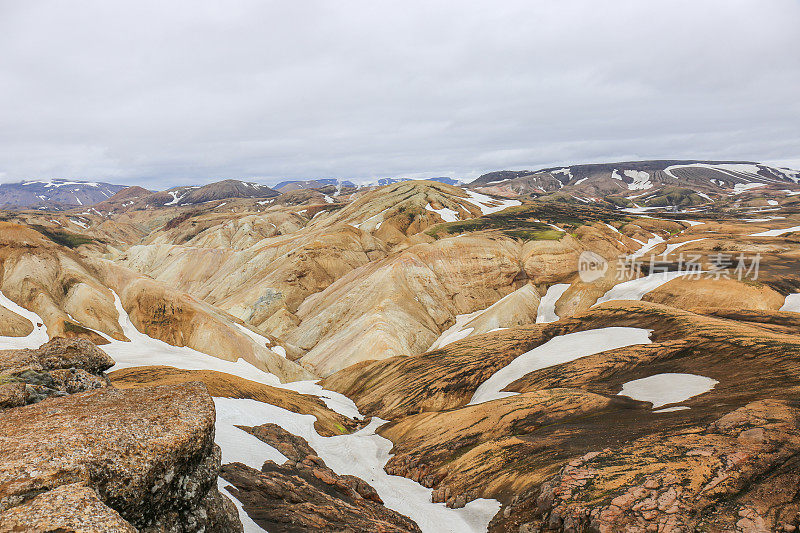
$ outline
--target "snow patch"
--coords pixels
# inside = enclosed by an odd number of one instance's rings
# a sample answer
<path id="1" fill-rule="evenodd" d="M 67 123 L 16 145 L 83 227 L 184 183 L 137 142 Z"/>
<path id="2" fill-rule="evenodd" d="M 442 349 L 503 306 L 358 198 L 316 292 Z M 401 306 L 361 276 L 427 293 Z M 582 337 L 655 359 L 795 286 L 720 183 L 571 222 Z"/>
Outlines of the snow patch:
<path id="1" fill-rule="evenodd" d="M 485 215 L 501 211 L 507 208 L 521 205 L 521 202 L 517 200 L 497 199 L 469 190 L 464 191 L 468 194 L 469 198 L 465 200 L 479 207 L 483 215 Z"/>
<path id="2" fill-rule="evenodd" d="M 734 185 L 734 194 L 740 194 L 748 190 L 760 187 L 767 186 L 763 183 L 738 183 Z"/>
<path id="3" fill-rule="evenodd" d="M 570 284 L 564 283 L 559 284 L 555 284 L 549 287 L 545 295 L 541 298 L 537 313 L 536 323 L 547 323 L 559 320 L 559 316 L 555 313 L 555 307 L 556 303 L 570 286 Z"/>
<path id="4" fill-rule="evenodd" d="M 664 251 L 660 256 L 665 257 L 671 253 L 678 248 L 690 243 L 705 240 L 705 238 L 696 239 L 685 241 L 678 243 L 667 244 Z"/>
<path id="5" fill-rule="evenodd" d="M 749 236 L 766 236 L 771 237 L 783 235 L 783 234 L 798 231 L 800 231 L 800 226 L 791 227 L 782 229 L 776 229 L 764 231 L 752 234 Z"/>
<path id="6" fill-rule="evenodd" d="M 33 331 L 29 335 L 22 337 L 0 336 L 0 349 L 14 349 L 37 348 L 42 344 L 48 342 L 49 338 L 46 327 L 42 319 L 35 313 L 26 309 L 12 301 L 0 291 L 0 305 L 13 312 L 30 321 L 34 327 Z"/>
<path id="7" fill-rule="evenodd" d="M 652 188 L 653 184 L 650 180 L 650 174 L 644 171 L 628 170 L 624 170 L 623 173 L 634 181 L 628 184 L 628 190 L 643 190 Z"/>
<path id="8" fill-rule="evenodd" d="M 613 300 L 630 300 L 639 301 L 646 294 L 666 283 L 674 279 L 687 274 L 687 271 L 674 271 L 670 272 L 661 272 L 620 283 L 615 286 L 598 299 L 594 306 Z"/>
<path id="9" fill-rule="evenodd" d="M 794 293 L 786 296 L 785 301 L 779 311 L 785 311 L 796 312 L 800 313 L 800 293 Z"/>
<path id="10" fill-rule="evenodd" d="M 693 374 L 677 373 L 662 373 L 624 383 L 619 395 L 630 397 L 635 400 L 651 402 L 654 409 L 666 405 L 681 402 L 712 390 L 719 382 L 710 378 Z"/>
<path id="11" fill-rule="evenodd" d="M 445 207 L 438 209 L 434 209 L 429 202 L 425 207 L 426 210 L 433 212 L 437 214 L 446 222 L 454 222 L 459 220 L 458 212 Z"/>
<path id="12" fill-rule="evenodd" d="M 172 196 L 172 200 L 164 204 L 166 206 L 176 205 L 178 202 L 182 200 L 185 195 L 179 195 L 178 192 L 174 191 L 166 191 Z"/>
<path id="13" fill-rule="evenodd" d="M 628 256 L 628 260 L 633 260 L 643 256 L 646 253 L 659 244 L 664 242 L 663 238 L 657 235 L 653 235 L 647 242 L 643 244 L 641 248 Z"/>

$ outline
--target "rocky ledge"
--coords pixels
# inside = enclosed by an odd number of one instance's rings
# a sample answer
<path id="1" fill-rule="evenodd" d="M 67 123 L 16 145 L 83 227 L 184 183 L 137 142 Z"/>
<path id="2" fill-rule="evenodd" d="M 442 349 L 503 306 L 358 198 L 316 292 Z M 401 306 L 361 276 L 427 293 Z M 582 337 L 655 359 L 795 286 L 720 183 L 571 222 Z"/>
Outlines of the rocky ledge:
<path id="1" fill-rule="evenodd" d="M 37 350 L 0 351 L 0 368 L 7 383 L 22 384 L 23 392 L 32 386 L 37 394 L 21 397 L 29 404 L 0 410 L 0 531 L 117 532 L 230 532 L 243 531 L 234 505 L 217 491 L 217 478 L 220 468 L 220 450 L 214 443 L 215 411 L 213 401 L 203 384 L 193 383 L 121 391 L 108 385 L 102 372 L 114 363 L 103 351 L 85 341 L 56 339 Z M 86 378 L 83 385 L 72 380 L 57 381 L 62 371 Z M 30 383 L 31 375 L 54 380 L 40 389 Z M 69 395 L 73 389 L 93 389 Z"/>
<path id="2" fill-rule="evenodd" d="M 326 466 L 304 438 L 293 435 L 274 423 L 260 426 L 242 428 L 280 451 L 288 460 L 281 466 L 272 461 L 265 462 L 260 471 L 239 463 L 228 464 L 223 467 L 221 476 L 234 487 L 228 488 L 242 503 L 244 509 L 255 522 L 271 533 L 296 533 L 313 531 L 404 533 L 421 531 L 412 520 L 386 507 L 373 487 L 358 477 L 338 474 Z"/>

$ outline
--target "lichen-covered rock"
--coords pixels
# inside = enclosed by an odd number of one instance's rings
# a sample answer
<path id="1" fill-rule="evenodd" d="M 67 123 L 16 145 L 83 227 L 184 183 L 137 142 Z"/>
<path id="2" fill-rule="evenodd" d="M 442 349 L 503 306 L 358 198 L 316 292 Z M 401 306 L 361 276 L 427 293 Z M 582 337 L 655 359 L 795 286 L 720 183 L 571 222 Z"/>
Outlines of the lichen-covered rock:
<path id="1" fill-rule="evenodd" d="M 109 386 L 109 382 L 103 372 L 115 364 L 107 354 L 89 341 L 81 338 L 55 338 L 36 349 L 6 350 L 0 351 L 0 409 L 36 403 L 45 399 Z"/>
<path id="2" fill-rule="evenodd" d="M 56 337 L 38 348 L 38 358 L 41 365 L 48 370 L 75 368 L 79 368 L 91 373 L 97 373 L 102 372 L 114 366 L 115 361 L 102 350 L 86 339 L 78 338 L 66 338 Z"/>
<path id="3" fill-rule="evenodd" d="M 28 531 L 70 533 L 137 533 L 136 529 L 115 511 L 104 504 L 94 490 L 80 483 L 59 486 L 41 494 L 22 504 L 0 513 L 0 532 L 23 532 Z"/>
<path id="4" fill-rule="evenodd" d="M 128 390 L 108 388 L 84 392 L 4 411 L 0 417 L 0 512 L 4 513 L 60 486 L 80 483 L 94 490 L 101 501 L 140 531 L 241 531 L 237 517 L 229 515 L 231 509 L 217 493 L 216 480 L 220 465 L 219 448 L 213 443 L 215 414 L 213 401 L 202 384 L 189 383 L 181 385 Z M 226 525 L 210 523 L 212 517 L 226 520 Z"/>
<path id="5" fill-rule="evenodd" d="M 22 406 L 26 404 L 26 387 L 25 383 L 17 381 L 0 381 L 0 409 Z"/>
<path id="6" fill-rule="evenodd" d="M 699 427 L 668 436 L 647 436 L 616 449 L 599 450 L 572 461 L 546 482 L 516 497 L 493 521 L 489 530 L 494 533 L 518 528 L 580 532 L 616 532 L 740 531 L 747 532 L 774 531 L 795 531 L 800 523 L 800 498 L 797 490 L 800 474 L 796 464 L 800 451 L 799 410 L 785 401 L 762 400 L 749 404 L 726 415 L 704 428 Z"/>
<path id="7" fill-rule="evenodd" d="M 11 374 L 29 370 L 37 371 L 76 368 L 81 369 L 94 374 L 98 374 L 114 366 L 115 361 L 99 348 L 89 341 L 81 338 L 63 338 L 57 337 L 44 344 L 36 349 L 0 350 L 0 373 Z"/>
<path id="8" fill-rule="evenodd" d="M 260 426 L 252 427 L 238 426 L 242 429 L 250 433 L 260 440 L 269 444 L 280 452 L 290 460 L 296 462 L 300 462 L 308 456 L 312 455 L 316 456 L 316 453 L 304 438 L 291 434 L 279 425 L 271 423 L 267 423 Z"/>

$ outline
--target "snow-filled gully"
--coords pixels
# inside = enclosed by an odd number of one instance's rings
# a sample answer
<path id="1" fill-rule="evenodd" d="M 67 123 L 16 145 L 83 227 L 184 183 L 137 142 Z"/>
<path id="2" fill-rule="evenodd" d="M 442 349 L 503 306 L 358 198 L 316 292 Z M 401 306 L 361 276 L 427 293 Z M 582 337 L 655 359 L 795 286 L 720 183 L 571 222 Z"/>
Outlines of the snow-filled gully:
<path id="1" fill-rule="evenodd" d="M 390 456 L 392 443 L 374 432 L 384 421 L 374 417 L 365 428 L 352 434 L 323 438 L 313 428 L 315 416 L 298 414 L 269 404 L 247 399 L 214 398 L 217 409 L 216 440 L 222 449 L 224 463 L 238 461 L 258 469 L 267 458 L 281 464 L 287 459 L 273 448 L 234 426 L 235 424 L 252 426 L 269 422 L 276 423 L 291 433 L 305 438 L 327 465 L 339 474 L 349 474 L 363 479 L 375 488 L 387 507 L 406 515 L 417 523 L 423 532 L 464 533 L 486 531 L 488 523 L 501 507 L 498 501 L 485 499 L 474 500 L 462 509 L 448 509 L 444 503 L 431 504 L 431 490 L 407 478 L 387 474 L 383 469 Z"/>

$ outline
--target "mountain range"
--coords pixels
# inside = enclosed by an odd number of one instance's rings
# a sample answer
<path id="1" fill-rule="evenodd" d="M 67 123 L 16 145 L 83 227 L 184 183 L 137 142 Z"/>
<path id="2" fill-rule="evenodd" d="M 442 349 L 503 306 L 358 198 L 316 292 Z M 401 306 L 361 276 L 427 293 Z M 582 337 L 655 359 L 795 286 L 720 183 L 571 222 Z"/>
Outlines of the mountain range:
<path id="1" fill-rule="evenodd" d="M 550 196 L 555 200 L 568 198 L 581 202 L 609 202 L 620 207 L 640 207 L 702 204 L 713 197 L 732 196 L 756 187 L 778 187 L 782 184 L 796 184 L 800 179 L 800 171 L 750 162 L 734 161 L 657 160 L 578 165 L 534 170 L 506 170 L 487 173 L 469 183 L 468 187 L 503 196 L 523 195 L 535 197 Z M 103 203 L 102 210 L 149 206 L 185 206 L 232 198 L 269 198 L 294 191 L 330 189 L 332 191 L 360 188 L 354 182 L 332 178 L 326 179 L 281 181 L 272 188 L 262 184 L 229 179 L 201 186 L 182 186 L 155 192 L 141 188 L 103 183 L 60 180 L 32 181 L 0 185 L 0 208 L 66 209 Z M 381 178 L 376 184 L 363 187 L 383 186 L 410 180 L 406 178 Z M 430 178 L 427 180 L 454 185 L 460 181 L 452 178 Z"/>

